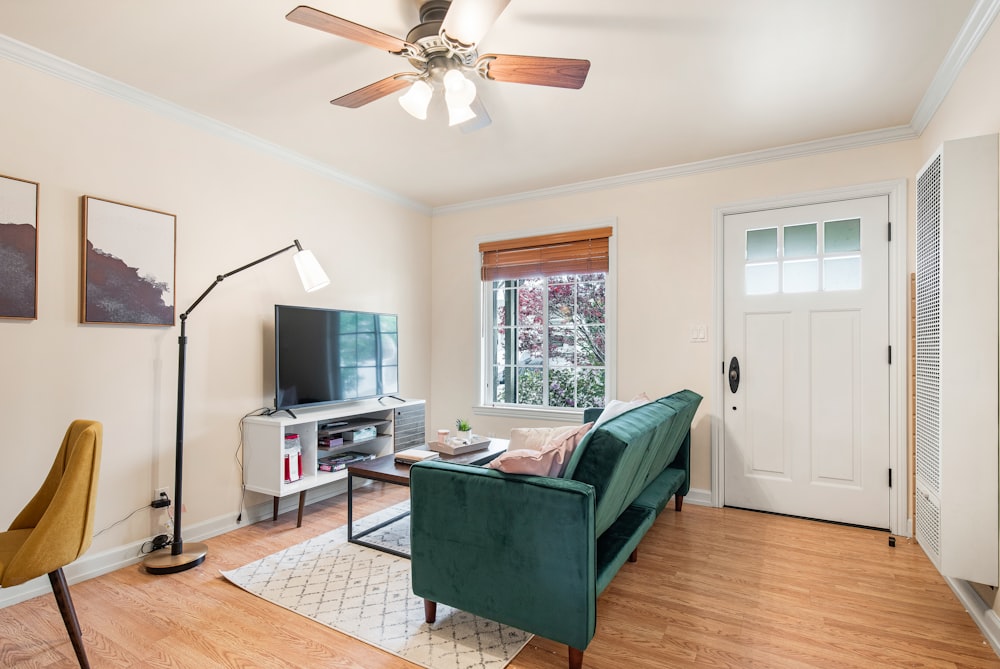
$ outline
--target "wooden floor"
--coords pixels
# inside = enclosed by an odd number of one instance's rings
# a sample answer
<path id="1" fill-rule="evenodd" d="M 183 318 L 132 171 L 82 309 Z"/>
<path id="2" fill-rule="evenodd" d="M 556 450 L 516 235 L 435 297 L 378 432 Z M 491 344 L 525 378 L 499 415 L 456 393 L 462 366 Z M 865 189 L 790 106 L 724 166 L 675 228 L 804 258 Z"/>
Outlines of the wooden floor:
<path id="1" fill-rule="evenodd" d="M 584 666 L 590 669 L 741 668 L 1000 667 L 1000 661 L 919 547 L 901 538 L 890 549 L 886 533 L 729 509 L 704 508 L 688 504 L 680 515 L 668 507 L 640 545 L 638 563 L 626 564 L 599 600 L 597 633 L 586 652 Z M 224 580 L 218 571 L 234 568 L 343 524 L 346 520 L 346 499 L 342 496 L 307 507 L 302 529 L 295 527 L 295 512 L 208 540 L 209 554 L 203 566 L 171 576 L 149 576 L 138 564 L 71 587 L 93 667 L 272 668 L 403 669 L 415 666 L 248 594 Z M 51 594 L 0 610 L 0 667 L 75 667 L 72 650 Z M 510 664 L 511 669 L 562 669 L 566 663 L 566 647 L 537 637 Z M 359 516 L 406 498 L 406 488 L 376 483 L 356 495 Z"/>

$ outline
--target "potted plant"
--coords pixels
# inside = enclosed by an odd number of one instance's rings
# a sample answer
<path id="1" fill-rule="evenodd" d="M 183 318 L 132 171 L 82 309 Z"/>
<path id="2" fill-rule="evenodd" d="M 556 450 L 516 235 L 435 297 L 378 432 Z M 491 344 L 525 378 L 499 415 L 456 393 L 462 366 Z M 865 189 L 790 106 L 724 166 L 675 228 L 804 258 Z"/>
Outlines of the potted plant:
<path id="1" fill-rule="evenodd" d="M 469 422 L 460 418 L 456 420 L 457 438 L 465 440 L 471 440 L 472 434 L 472 428 Z"/>

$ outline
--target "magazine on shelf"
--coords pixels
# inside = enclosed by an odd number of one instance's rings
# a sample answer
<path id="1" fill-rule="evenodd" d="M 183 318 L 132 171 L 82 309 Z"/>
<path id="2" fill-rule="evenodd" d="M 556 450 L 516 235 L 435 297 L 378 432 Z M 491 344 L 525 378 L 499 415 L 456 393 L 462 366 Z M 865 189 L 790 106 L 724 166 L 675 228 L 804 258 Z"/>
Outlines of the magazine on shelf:
<path id="1" fill-rule="evenodd" d="M 357 462 L 374 459 L 375 454 L 352 451 L 347 451 L 318 459 L 318 470 L 327 472 L 344 470 L 348 465 Z"/>

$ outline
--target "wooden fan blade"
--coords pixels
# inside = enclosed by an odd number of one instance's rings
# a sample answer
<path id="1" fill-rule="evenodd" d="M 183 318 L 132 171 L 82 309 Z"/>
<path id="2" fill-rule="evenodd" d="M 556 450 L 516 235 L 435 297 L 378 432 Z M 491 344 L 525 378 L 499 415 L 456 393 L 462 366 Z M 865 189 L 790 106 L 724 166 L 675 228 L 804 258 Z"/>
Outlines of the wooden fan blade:
<path id="1" fill-rule="evenodd" d="M 394 53 L 401 53 L 408 44 L 405 40 L 386 34 L 376 30 L 321 11 L 307 6 L 298 6 L 285 16 L 290 21 Z"/>
<path id="2" fill-rule="evenodd" d="M 413 81 L 407 77 L 417 73 L 406 73 L 393 75 L 335 99 L 331 100 L 331 104 L 349 108 L 357 108 L 382 98 L 390 94 L 412 85 Z"/>
<path id="3" fill-rule="evenodd" d="M 488 78 L 500 81 L 556 87 L 579 89 L 585 82 L 590 66 L 589 60 L 493 54 L 486 54 L 477 60 L 477 67 L 486 60 L 486 73 Z"/>
<path id="4" fill-rule="evenodd" d="M 442 23 L 442 31 L 453 40 L 470 47 L 474 47 L 482 38 L 507 6 L 511 0 L 453 0 Z"/>

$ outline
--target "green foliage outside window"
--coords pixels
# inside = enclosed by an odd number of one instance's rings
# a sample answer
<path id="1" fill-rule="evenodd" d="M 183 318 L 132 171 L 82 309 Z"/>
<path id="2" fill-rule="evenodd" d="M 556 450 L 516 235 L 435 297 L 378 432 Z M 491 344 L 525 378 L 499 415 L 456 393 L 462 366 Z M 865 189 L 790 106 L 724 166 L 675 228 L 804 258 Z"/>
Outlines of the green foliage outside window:
<path id="1" fill-rule="evenodd" d="M 598 407 L 604 405 L 606 393 L 606 274 L 599 273 L 532 278 L 492 282 L 492 329 L 493 397 L 496 403 L 554 407 Z"/>

